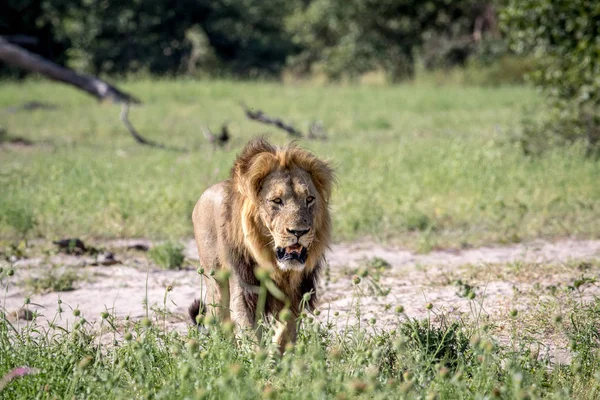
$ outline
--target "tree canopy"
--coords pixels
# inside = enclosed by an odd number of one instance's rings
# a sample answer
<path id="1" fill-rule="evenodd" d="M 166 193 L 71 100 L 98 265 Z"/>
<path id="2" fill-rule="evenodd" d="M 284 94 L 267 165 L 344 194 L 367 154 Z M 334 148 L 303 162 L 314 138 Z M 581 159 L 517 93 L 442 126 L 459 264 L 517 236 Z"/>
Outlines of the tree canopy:
<path id="1" fill-rule="evenodd" d="M 535 54 L 538 61 L 538 68 L 531 76 L 532 80 L 543 89 L 553 108 L 553 112 L 540 124 L 531 124 L 527 126 L 523 139 L 525 148 L 531 151 L 538 151 L 551 142 L 571 142 L 575 140 L 585 140 L 591 152 L 597 152 L 600 145 L 600 3 L 592 0 L 510 0 L 502 15 L 513 49 L 518 52 Z"/>
<path id="2" fill-rule="evenodd" d="M 205 72 L 213 74 L 231 74 L 249 77 L 277 74 L 286 66 L 302 72 L 318 69 L 333 77 L 350 76 L 374 69 L 381 69 L 394 78 L 409 77 L 414 69 L 415 55 L 432 44 L 445 61 L 462 62 L 465 58 L 451 51 L 458 46 L 470 53 L 478 26 L 490 27 L 480 23 L 491 3 L 474 0 L 429 0 L 424 2 L 416 0 L 185 0 L 174 2 L 162 0 L 125 0 L 117 2 L 102 0 L 7 0 L 0 11 L 0 35 L 10 36 L 17 34 L 33 37 L 38 42 L 25 46 L 30 50 L 83 72 L 117 74 L 143 72 L 162 74 Z"/>

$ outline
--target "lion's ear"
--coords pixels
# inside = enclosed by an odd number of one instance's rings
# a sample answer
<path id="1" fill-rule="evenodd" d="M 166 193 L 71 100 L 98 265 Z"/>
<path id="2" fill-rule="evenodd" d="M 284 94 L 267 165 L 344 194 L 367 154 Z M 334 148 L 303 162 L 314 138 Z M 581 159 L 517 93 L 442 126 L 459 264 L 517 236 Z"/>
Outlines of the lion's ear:
<path id="1" fill-rule="evenodd" d="M 295 164 L 309 173 L 318 192 L 325 202 L 329 202 L 331 196 L 332 186 L 336 179 L 332 168 L 329 163 L 318 158 L 311 153 L 303 150 L 293 149 L 291 154 L 291 158 Z"/>
<path id="2" fill-rule="evenodd" d="M 276 148 L 270 144 L 262 137 L 257 137 L 257 138 L 250 140 L 235 160 L 232 172 L 233 179 L 234 177 L 246 174 L 252 166 L 253 159 L 258 155 L 262 153 L 269 153 L 275 156 L 276 152 Z"/>
<path id="3" fill-rule="evenodd" d="M 253 197 L 257 195 L 260 187 L 260 182 L 270 171 L 275 160 L 276 148 L 270 144 L 262 137 L 258 137 L 249 142 L 235 160 L 234 165 L 231 172 L 231 176 L 240 192 L 247 196 Z"/>

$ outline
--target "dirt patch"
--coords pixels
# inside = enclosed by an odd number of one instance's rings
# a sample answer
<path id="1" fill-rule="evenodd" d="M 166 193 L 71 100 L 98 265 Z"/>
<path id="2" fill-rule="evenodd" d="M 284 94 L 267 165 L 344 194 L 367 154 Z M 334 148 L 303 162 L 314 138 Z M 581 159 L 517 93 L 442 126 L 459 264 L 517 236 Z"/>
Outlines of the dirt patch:
<path id="1" fill-rule="evenodd" d="M 592 279 L 574 289 L 578 280 L 599 275 L 600 270 L 600 241 L 563 240 L 555 242 L 538 241 L 506 247 L 487 247 L 457 251 L 437 251 L 426 254 L 415 254 L 403 249 L 387 247 L 369 242 L 361 242 L 333 245 L 327 256 L 329 266 L 322 282 L 320 318 L 342 330 L 347 324 L 366 324 L 374 318 L 376 328 L 394 328 L 399 317 L 394 311 L 397 305 L 404 307 L 407 316 L 417 318 L 439 318 L 442 314 L 455 318 L 479 318 L 492 325 L 498 337 L 506 339 L 508 331 L 516 327 L 507 317 L 510 310 L 520 310 L 519 321 L 537 324 L 532 335 L 553 340 L 553 347 L 562 345 L 560 334 L 548 322 L 553 313 L 559 313 L 562 306 L 571 301 L 587 301 L 599 292 Z M 42 318 L 65 325 L 73 323 L 72 308 L 78 308 L 89 322 L 98 322 L 105 310 L 119 317 L 141 318 L 147 315 L 156 316 L 172 328 L 182 330 L 188 327 L 186 311 L 192 300 L 200 295 L 200 278 L 195 270 L 197 257 L 194 240 L 187 241 L 185 251 L 189 269 L 174 271 L 160 270 L 149 261 L 145 252 L 137 250 L 153 245 L 149 240 L 131 240 L 105 241 L 101 246 L 114 253 L 117 264 L 109 266 L 99 265 L 91 258 L 61 254 L 34 257 L 14 262 L 15 276 L 4 280 L 3 285 L 8 283 L 2 303 L 8 313 L 21 309 L 27 297 L 31 303 L 25 308 L 38 312 Z M 71 291 L 36 294 L 21 283 L 55 266 L 68 267 L 77 271 L 80 277 Z M 358 286 L 352 282 L 356 275 L 362 276 Z M 64 313 L 58 315 L 59 299 Z M 426 307 L 429 302 L 433 308 L 429 312 Z"/>
<path id="2" fill-rule="evenodd" d="M 535 286 L 564 285 L 586 272 L 578 267 L 584 263 L 600 259 L 600 241 L 583 241 L 566 240 L 557 242 L 538 241 L 506 247 L 485 247 L 460 251 L 437 251 L 426 254 L 417 254 L 401 249 L 388 248 L 368 243 L 341 244 L 333 246 L 328 258 L 332 273 L 332 282 L 323 300 L 337 310 L 337 304 L 348 302 L 348 287 L 350 280 L 347 273 L 336 280 L 340 272 L 347 271 L 368 264 L 368 260 L 378 258 L 386 261 L 391 266 L 382 275 L 381 284 L 391 288 L 390 294 L 382 297 L 404 307 L 409 315 L 419 318 L 427 315 L 426 304 L 430 302 L 438 307 L 463 309 L 466 299 L 456 294 L 462 289 L 459 281 L 477 286 L 475 291 L 485 297 L 484 305 L 488 311 L 506 310 L 514 292 Z M 597 263 L 591 263 L 589 269 L 600 268 Z M 343 299 L 334 300 L 338 293 Z M 512 304 L 518 309 L 520 304 Z"/>

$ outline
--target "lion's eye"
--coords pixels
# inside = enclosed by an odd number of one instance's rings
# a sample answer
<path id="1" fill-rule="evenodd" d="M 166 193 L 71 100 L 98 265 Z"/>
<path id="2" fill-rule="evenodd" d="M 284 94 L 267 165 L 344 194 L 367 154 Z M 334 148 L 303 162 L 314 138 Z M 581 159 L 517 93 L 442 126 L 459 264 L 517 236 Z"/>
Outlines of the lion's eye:
<path id="1" fill-rule="evenodd" d="M 271 200 L 272 202 L 276 204 L 281 205 L 283 202 L 281 198 L 275 198 Z"/>
<path id="2" fill-rule="evenodd" d="M 311 204 L 315 199 L 315 197 L 313 196 L 308 196 L 306 200 L 307 204 Z"/>

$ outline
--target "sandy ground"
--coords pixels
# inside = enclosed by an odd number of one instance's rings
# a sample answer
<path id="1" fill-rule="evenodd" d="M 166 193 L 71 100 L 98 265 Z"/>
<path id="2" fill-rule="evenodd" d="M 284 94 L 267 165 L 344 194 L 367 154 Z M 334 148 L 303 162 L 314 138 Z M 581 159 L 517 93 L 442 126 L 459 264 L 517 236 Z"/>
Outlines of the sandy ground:
<path id="1" fill-rule="evenodd" d="M 362 325 L 372 318 L 377 320 L 376 327 L 393 328 L 399 319 L 393 309 L 401 304 L 409 317 L 423 318 L 428 316 L 427 303 L 433 303 L 432 317 L 443 315 L 475 318 L 480 314 L 493 323 L 499 336 L 508 330 L 506 317 L 510 310 L 517 309 L 522 312 L 519 319 L 524 322 L 538 318 L 550 320 L 551 316 L 544 313 L 548 305 L 569 301 L 567 287 L 583 276 L 596 277 L 600 271 L 600 240 L 563 240 L 554 242 L 538 241 L 505 247 L 486 247 L 456 251 L 436 251 L 426 254 L 416 254 L 402 249 L 382 246 L 368 241 L 334 245 L 326 257 L 329 264 L 320 289 L 322 320 L 331 322 L 340 329 L 360 319 Z M 132 239 L 93 243 L 114 253 L 117 264 L 94 266 L 95 257 L 58 254 L 26 258 L 12 263 L 16 272 L 14 276 L 2 282 L 3 296 L 0 303 L 7 313 L 14 313 L 22 307 L 27 296 L 31 302 L 27 308 L 38 312 L 42 320 L 54 321 L 64 326 L 75 321 L 70 308 L 78 308 L 89 322 L 99 322 L 104 310 L 119 317 L 143 318 L 147 313 L 172 329 L 185 330 L 189 328 L 186 310 L 191 301 L 200 295 L 200 278 L 196 271 L 198 257 L 193 239 L 186 242 L 187 269 L 176 271 L 161 270 L 152 264 L 143 251 L 128 250 L 128 246 L 136 244 L 153 245 L 149 241 Z M 44 268 L 66 268 L 76 270 L 80 278 L 71 291 L 34 294 L 23 282 L 42 273 Z M 586 285 L 586 290 L 578 299 L 589 299 L 600 291 L 595 285 Z M 358 286 L 352 283 L 352 277 L 364 270 L 369 273 Z M 474 301 L 468 300 L 464 294 L 468 286 L 477 295 Z M 549 335 L 540 328 L 540 332 L 529 332 L 534 336 Z M 58 316 L 59 298 L 64 312 Z M 562 347 L 562 340 L 557 340 L 554 347 Z M 167 293 L 167 286 L 173 289 Z"/>

